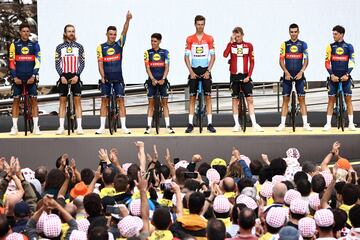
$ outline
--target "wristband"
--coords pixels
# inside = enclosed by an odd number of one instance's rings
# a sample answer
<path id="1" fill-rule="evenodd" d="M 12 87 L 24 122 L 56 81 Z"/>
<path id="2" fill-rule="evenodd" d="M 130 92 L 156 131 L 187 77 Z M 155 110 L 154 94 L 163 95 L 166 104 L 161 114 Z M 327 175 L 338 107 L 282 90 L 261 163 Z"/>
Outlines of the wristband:
<path id="1" fill-rule="evenodd" d="M 212 204 L 213 201 L 208 198 L 204 199 L 211 204 Z"/>

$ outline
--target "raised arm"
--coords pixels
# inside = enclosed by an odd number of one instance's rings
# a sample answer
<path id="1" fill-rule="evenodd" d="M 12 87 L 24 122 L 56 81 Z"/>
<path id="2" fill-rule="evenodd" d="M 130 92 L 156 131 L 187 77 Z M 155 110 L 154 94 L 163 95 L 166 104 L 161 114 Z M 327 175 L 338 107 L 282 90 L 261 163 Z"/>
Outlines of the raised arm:
<path id="1" fill-rule="evenodd" d="M 132 19 L 132 15 L 130 11 L 128 11 L 126 15 L 126 21 L 125 21 L 121 35 L 124 36 L 128 35 L 127 34 L 127 33 L 129 26 L 130 20 Z"/>

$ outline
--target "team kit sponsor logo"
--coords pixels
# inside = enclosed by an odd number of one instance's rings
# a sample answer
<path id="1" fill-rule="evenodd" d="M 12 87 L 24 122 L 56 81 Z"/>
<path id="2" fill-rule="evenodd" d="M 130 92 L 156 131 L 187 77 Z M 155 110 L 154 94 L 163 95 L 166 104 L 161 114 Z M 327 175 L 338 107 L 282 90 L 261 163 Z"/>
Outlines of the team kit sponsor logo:
<path id="1" fill-rule="evenodd" d="M 165 63 L 164 61 L 160 61 L 161 59 L 161 58 L 160 54 L 156 53 L 155 53 L 152 58 L 153 61 L 150 62 L 150 67 L 162 67 L 166 64 Z"/>
<path id="2" fill-rule="evenodd" d="M 303 58 L 303 54 L 301 53 L 299 53 L 299 49 L 298 46 L 294 45 L 292 45 L 289 50 L 291 51 L 288 53 L 286 53 L 286 59 L 301 59 Z"/>
<path id="3" fill-rule="evenodd" d="M 21 53 L 26 55 L 27 54 L 29 53 L 29 48 L 27 47 L 22 47 L 21 52 Z"/>

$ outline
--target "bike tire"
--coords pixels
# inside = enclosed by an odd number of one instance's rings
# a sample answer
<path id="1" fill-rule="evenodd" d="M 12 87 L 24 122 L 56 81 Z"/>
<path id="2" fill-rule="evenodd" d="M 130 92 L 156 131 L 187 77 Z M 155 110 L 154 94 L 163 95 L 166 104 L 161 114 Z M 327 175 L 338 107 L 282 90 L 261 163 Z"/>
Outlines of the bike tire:
<path id="1" fill-rule="evenodd" d="M 72 127 L 71 110 L 71 105 L 70 107 L 71 101 L 69 95 L 67 98 L 67 111 L 66 115 L 67 119 L 67 125 L 68 135 L 72 134 L 71 133 Z"/>
<path id="2" fill-rule="evenodd" d="M 117 132 L 117 128 L 120 127 L 119 116 L 119 111 L 117 103 L 117 99 L 115 99 L 114 104 L 115 108 L 114 106 L 114 115 L 113 120 L 114 118 L 114 125 L 113 123 L 114 128 L 114 132 Z"/>
<path id="3" fill-rule="evenodd" d="M 339 93 L 339 120 L 339 126 L 341 129 L 343 133 L 344 131 L 344 103 L 342 94 Z"/>
<path id="4" fill-rule="evenodd" d="M 296 126 L 296 118 L 295 120 L 296 116 L 296 95 L 293 91 L 291 94 L 291 108 L 290 115 L 291 123 L 293 131 L 294 132 L 295 132 Z"/>
<path id="5" fill-rule="evenodd" d="M 158 96 L 155 97 L 154 110 L 154 123 L 156 131 L 156 134 L 159 134 L 160 128 L 160 110 L 161 112 L 160 108 L 161 106 L 160 101 L 160 97 Z"/>
<path id="6" fill-rule="evenodd" d="M 25 136 L 27 136 L 28 131 L 28 127 L 27 114 L 27 106 L 26 101 L 24 98 L 23 111 L 24 126 L 25 130 L 24 128 L 25 132 Z"/>
<path id="7" fill-rule="evenodd" d="M 245 99 L 244 95 L 241 95 L 239 99 L 239 103 L 238 108 L 239 119 L 242 131 L 245 132 L 246 132 L 247 122 L 247 111 Z"/>
<path id="8" fill-rule="evenodd" d="M 199 129 L 199 132 L 202 133 L 203 127 L 202 111 L 203 109 L 203 101 L 202 96 L 198 96 L 198 106 L 197 117 L 197 121 Z"/>
<path id="9" fill-rule="evenodd" d="M 32 132 L 33 134 L 34 125 L 32 116 L 29 116 L 31 117 L 27 120 L 28 122 L 28 128 L 31 134 Z"/>
<path id="10" fill-rule="evenodd" d="M 113 130 L 113 98 L 114 97 L 110 96 L 108 107 L 108 126 L 110 134 L 113 135 L 114 131 Z"/>

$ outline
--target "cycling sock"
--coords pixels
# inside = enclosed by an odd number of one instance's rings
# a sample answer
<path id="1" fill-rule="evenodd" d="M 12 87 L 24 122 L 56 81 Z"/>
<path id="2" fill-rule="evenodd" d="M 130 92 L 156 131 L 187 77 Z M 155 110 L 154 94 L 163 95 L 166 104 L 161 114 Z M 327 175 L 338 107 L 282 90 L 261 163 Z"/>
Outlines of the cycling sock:
<path id="1" fill-rule="evenodd" d="M 38 119 L 40 118 L 36 117 L 33 117 L 34 128 L 37 128 L 38 126 Z"/>
<path id="2" fill-rule="evenodd" d="M 169 127 L 170 125 L 170 118 L 169 117 L 165 117 L 165 121 L 166 127 Z"/>
<path id="3" fill-rule="evenodd" d="M 193 114 L 189 114 L 189 121 L 188 119 L 189 123 L 189 124 L 193 125 Z"/>
<path id="4" fill-rule="evenodd" d="M 233 114 L 233 118 L 236 126 L 239 126 L 240 125 L 239 122 L 238 118 L 238 114 Z"/>
<path id="5" fill-rule="evenodd" d="M 207 115 L 208 125 L 211 124 L 212 124 L 212 114 L 209 114 Z"/>
<path id="6" fill-rule="evenodd" d="M 13 127 L 18 128 L 17 124 L 18 122 L 18 118 L 12 118 L 13 123 Z"/>
<path id="7" fill-rule="evenodd" d="M 303 115 L 305 116 L 302 116 L 303 124 L 304 125 L 308 123 L 307 119 L 307 115 Z"/>
<path id="8" fill-rule="evenodd" d="M 332 115 L 327 115 L 327 124 L 331 125 L 331 123 Z"/>
<path id="9" fill-rule="evenodd" d="M 281 124 L 280 122 L 281 125 L 285 126 L 286 120 L 286 116 L 281 116 Z"/>
<path id="10" fill-rule="evenodd" d="M 349 122 L 349 126 L 351 124 L 353 124 L 353 115 L 348 115 Z"/>
<path id="11" fill-rule="evenodd" d="M 59 118 L 59 126 L 60 124 L 59 128 L 64 129 L 64 126 L 65 118 Z"/>
<path id="12" fill-rule="evenodd" d="M 147 117 L 147 126 L 150 127 L 151 127 L 152 123 L 152 117 Z"/>
<path id="13" fill-rule="evenodd" d="M 251 121 L 253 125 L 257 124 L 256 121 L 256 119 L 255 114 L 251 114 L 250 117 Z"/>
<path id="14" fill-rule="evenodd" d="M 78 129 L 82 128 L 82 118 L 76 118 L 77 120 L 77 127 Z"/>
<path id="15" fill-rule="evenodd" d="M 100 117 L 100 129 L 105 129 L 106 117 Z"/>
<path id="16" fill-rule="evenodd" d="M 126 117 L 120 117 L 121 124 L 121 128 L 124 129 L 126 129 Z"/>

